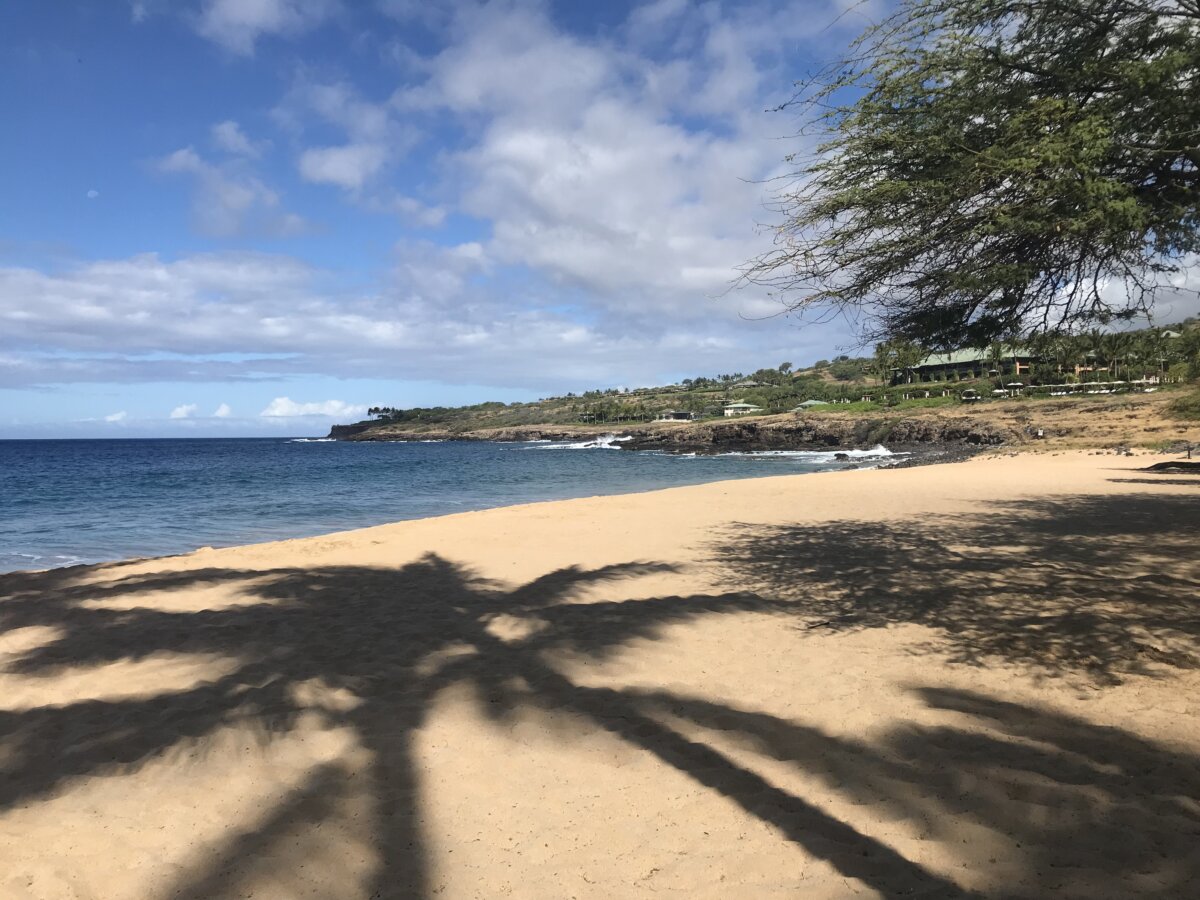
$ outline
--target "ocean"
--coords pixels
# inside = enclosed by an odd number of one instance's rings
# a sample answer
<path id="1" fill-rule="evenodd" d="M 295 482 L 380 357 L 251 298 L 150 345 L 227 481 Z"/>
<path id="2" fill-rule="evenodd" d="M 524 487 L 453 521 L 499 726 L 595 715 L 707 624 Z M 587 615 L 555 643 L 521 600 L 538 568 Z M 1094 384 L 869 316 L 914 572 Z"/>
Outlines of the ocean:
<path id="1" fill-rule="evenodd" d="M 202 546 L 224 546 L 306 536 L 409 519 L 537 501 L 634 492 L 721 480 L 826 470 L 844 465 L 831 453 L 777 452 L 701 456 L 619 451 L 620 437 L 575 443 L 390 442 L 354 443 L 312 439 L 0 440 L 0 571 L 33 569 L 188 552 Z M 879 448 L 855 453 L 862 463 L 891 454 Z"/>

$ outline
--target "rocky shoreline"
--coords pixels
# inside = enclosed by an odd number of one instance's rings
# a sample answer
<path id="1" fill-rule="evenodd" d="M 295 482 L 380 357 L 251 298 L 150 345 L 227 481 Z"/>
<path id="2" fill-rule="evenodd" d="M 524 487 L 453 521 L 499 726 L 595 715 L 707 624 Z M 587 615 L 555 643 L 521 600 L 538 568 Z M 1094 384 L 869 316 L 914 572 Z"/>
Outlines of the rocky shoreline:
<path id="1" fill-rule="evenodd" d="M 692 423 L 661 422 L 597 428 L 550 425 L 456 431 L 450 430 L 410 430 L 372 423 L 333 427 L 328 437 L 349 442 L 455 440 L 513 442 L 538 440 L 571 441 L 595 440 L 616 433 L 628 438 L 620 446 L 627 451 L 652 450 L 676 453 L 711 453 L 783 450 L 852 450 L 884 445 L 892 450 L 942 458 L 967 456 L 978 450 L 1020 440 L 1020 436 L 1004 428 L 967 417 L 911 418 L 863 418 L 790 415 L 728 421 Z"/>

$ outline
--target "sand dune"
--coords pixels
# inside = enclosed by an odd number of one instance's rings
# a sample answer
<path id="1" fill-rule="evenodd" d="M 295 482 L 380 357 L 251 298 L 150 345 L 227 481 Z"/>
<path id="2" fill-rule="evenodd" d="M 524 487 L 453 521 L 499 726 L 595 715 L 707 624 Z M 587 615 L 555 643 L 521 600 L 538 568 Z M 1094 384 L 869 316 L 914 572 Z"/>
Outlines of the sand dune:
<path id="1" fill-rule="evenodd" d="M 0 577 L 0 896 L 7 898 L 726 897 L 1200 897 L 1200 477 L 1138 472 L 1151 458 L 1073 455 L 985 459 L 928 468 L 772 478 L 501 509 L 188 556 Z"/>

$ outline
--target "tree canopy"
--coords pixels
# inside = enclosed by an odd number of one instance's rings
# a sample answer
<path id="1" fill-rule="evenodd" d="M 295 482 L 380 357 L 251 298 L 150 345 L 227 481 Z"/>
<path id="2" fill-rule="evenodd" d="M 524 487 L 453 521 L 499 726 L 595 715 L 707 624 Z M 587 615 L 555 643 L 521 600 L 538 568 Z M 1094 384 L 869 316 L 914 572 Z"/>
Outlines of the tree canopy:
<path id="1" fill-rule="evenodd" d="M 777 290 L 792 311 L 849 310 L 863 313 L 868 338 L 913 340 L 929 347 L 982 346 L 997 340 L 1082 328 L 1147 315 L 1157 290 L 1200 248 L 1200 0 L 905 0 L 895 14 L 862 35 L 839 62 L 803 84 L 786 108 L 801 111 L 806 151 L 787 158 L 794 170 L 775 196 L 782 218 L 773 249 L 745 267 L 744 279 Z"/>

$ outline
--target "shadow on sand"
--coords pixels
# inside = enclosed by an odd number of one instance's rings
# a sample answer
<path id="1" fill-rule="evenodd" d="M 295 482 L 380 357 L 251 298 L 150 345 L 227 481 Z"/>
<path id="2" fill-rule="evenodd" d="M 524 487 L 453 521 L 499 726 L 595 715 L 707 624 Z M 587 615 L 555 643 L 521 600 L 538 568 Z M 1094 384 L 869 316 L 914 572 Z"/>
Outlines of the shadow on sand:
<path id="1" fill-rule="evenodd" d="M 579 603 L 583 589 L 670 569 L 645 561 L 590 570 L 569 566 L 510 590 L 435 554 L 398 568 L 221 569 L 125 576 L 117 565 L 108 583 L 84 584 L 70 570 L 6 577 L 0 631 L 49 624 L 57 636 L 11 661 L 9 672 L 49 677 L 71 669 L 165 653 L 219 655 L 234 662 L 226 675 L 180 692 L 0 713 L 0 810 L 39 803 L 83 776 L 121 776 L 230 724 L 254 724 L 266 744 L 285 736 L 311 708 L 297 700 L 297 687 L 315 680 L 354 696 L 356 704 L 318 710 L 329 726 L 351 729 L 371 762 L 353 778 L 373 797 L 368 823 L 374 866 L 366 897 L 430 896 L 427 850 L 414 803 L 420 790 L 413 743 L 440 692 L 460 683 L 473 687 L 488 717 L 503 723 L 528 708 L 562 710 L 625 741 L 736 804 L 841 873 L 886 896 L 1040 895 L 1182 897 L 1200 891 L 1200 759 L 1123 731 L 969 692 L 914 685 L 915 696 L 948 720 L 938 727 L 912 725 L 854 741 L 757 711 L 670 692 L 577 685 L 555 660 L 600 660 L 639 639 L 655 639 L 668 624 L 747 611 L 795 618 L 800 654 L 807 626 L 820 617 L 831 628 L 883 627 L 892 622 L 920 622 L 942 634 L 953 662 L 981 665 L 996 657 L 1044 671 L 1110 680 L 1157 666 L 1195 666 L 1197 561 L 1176 531 L 1194 532 L 1200 515 L 1187 500 L 1147 495 L 1111 501 L 1080 499 L 999 509 L 971 519 L 902 524 L 836 523 L 816 529 L 744 527 L 727 536 L 717 555 L 748 590 L 726 594 Z M 231 835 L 209 864 L 184 874 L 167 896 L 188 898 L 242 896 L 246 878 L 299 829 L 319 827 L 334 816 L 349 789 L 350 774 L 334 763 L 319 766 L 251 829 Z M 841 798 L 917 823 L 959 868 L 957 875 L 920 861 L 791 791 L 781 789 L 743 760 L 746 753 L 797 767 Z M 208 586 L 237 587 L 247 603 L 188 613 L 137 605 L 136 598 Z M 286 894 L 310 893 L 300 873 L 270 873 Z M 528 626 L 507 632 L 494 626 L 501 616 Z M 988 837 L 966 842 L 968 826 Z"/>
<path id="2" fill-rule="evenodd" d="M 785 602 L 812 627 L 855 630 L 909 623 L 927 626 L 936 636 L 929 645 L 955 663 L 979 666 L 1010 662 L 1042 675 L 1078 677 L 1116 684 L 1124 676 L 1200 667 L 1200 555 L 1195 538 L 1200 531 L 1200 507 L 1191 496 L 1142 494 L 1119 496 L 1087 496 L 989 505 L 978 513 L 901 521 L 839 521 L 816 526 L 734 526 L 714 552 L 743 586 L 774 602 Z"/>

